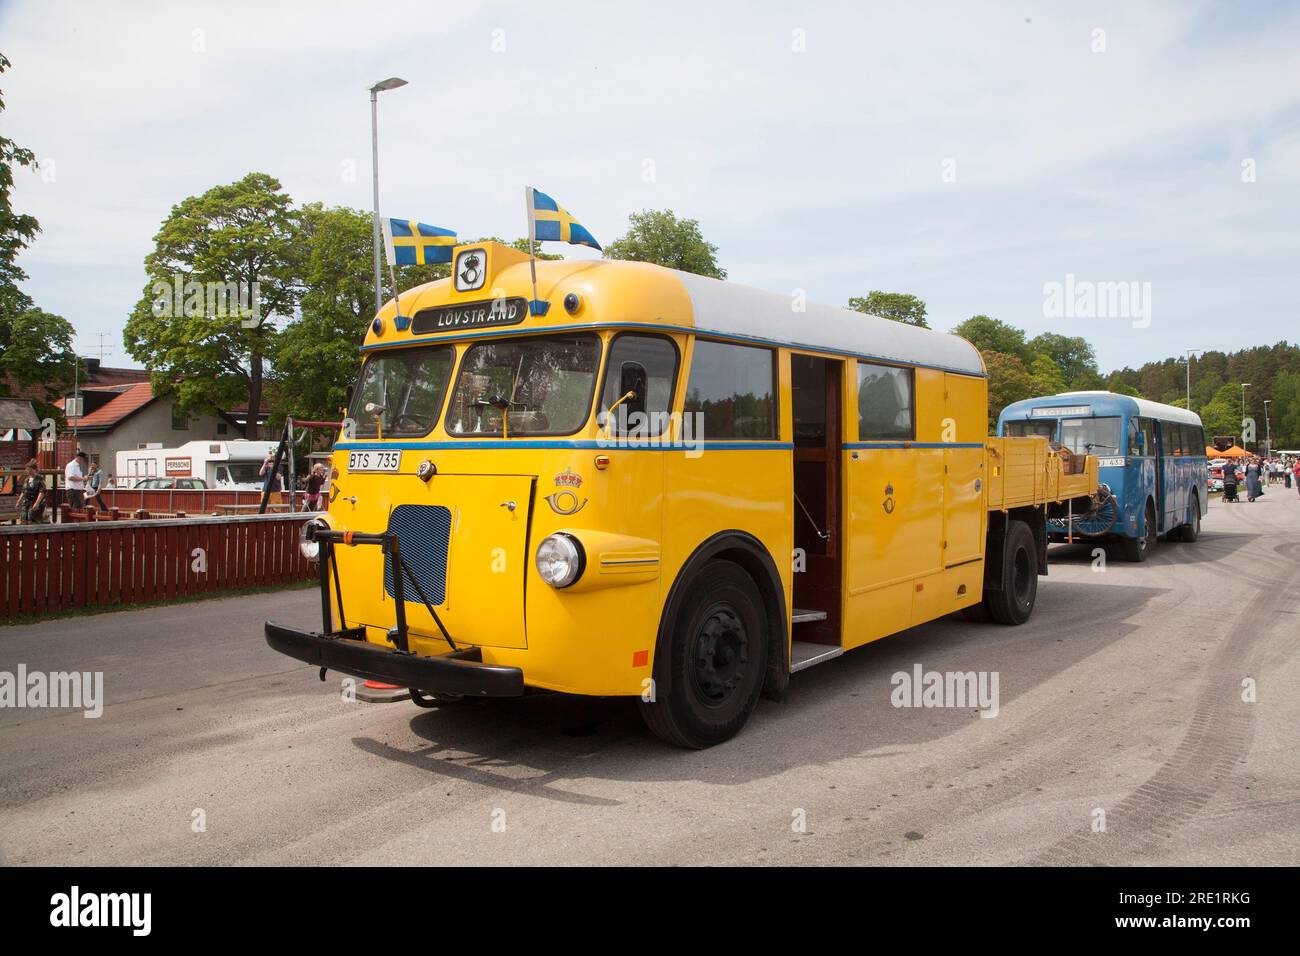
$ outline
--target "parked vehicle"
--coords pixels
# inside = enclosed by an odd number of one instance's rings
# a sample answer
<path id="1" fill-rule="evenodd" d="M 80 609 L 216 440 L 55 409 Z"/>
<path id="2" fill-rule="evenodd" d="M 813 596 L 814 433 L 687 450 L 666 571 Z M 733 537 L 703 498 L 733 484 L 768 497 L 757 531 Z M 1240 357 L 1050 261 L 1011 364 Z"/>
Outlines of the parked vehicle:
<path id="1" fill-rule="evenodd" d="M 1030 618 L 1046 556 L 1045 522 L 1056 515 L 1090 511 L 1098 489 L 1096 457 L 1052 450 L 1043 438 L 987 438 L 987 377 L 978 350 L 958 337 L 812 303 L 792 320 L 787 297 L 637 261 L 537 261 L 535 303 L 529 256 L 491 241 L 455 249 L 453 276 L 403 293 L 401 321 L 390 301 L 369 325 L 345 434 L 335 446 L 329 511 L 304 524 L 303 553 L 320 563 L 321 629 L 267 622 L 269 646 L 313 666 L 404 687 L 420 706 L 441 706 L 462 697 L 513 697 L 529 688 L 635 699 L 650 729 L 675 745 L 704 748 L 739 732 L 762 693 L 781 696 L 793 674 L 873 641 L 958 611 L 1013 626 Z"/>
<path id="2" fill-rule="evenodd" d="M 1200 418 L 1186 409 L 1103 391 L 1077 391 L 1019 401 L 1007 406 L 999 416 L 998 435 L 1042 435 L 1080 454 L 1096 454 L 1100 461 L 1100 480 L 1113 491 L 1120 511 L 1111 533 L 1121 540 L 1128 560 L 1143 561 L 1161 533 L 1169 540 L 1193 542 L 1199 537 L 1201 519 L 1205 511 L 1206 441 Z"/>
<path id="3" fill-rule="evenodd" d="M 206 490 L 207 484 L 203 479 L 195 478 L 147 478 L 139 481 L 131 487 L 135 490 Z"/>
<path id="4" fill-rule="evenodd" d="M 175 485 L 177 489 L 190 487 L 229 490 L 260 490 L 263 482 L 259 473 L 266 455 L 277 447 L 273 441 L 232 440 L 228 441 L 192 441 L 175 448 L 152 446 L 118 452 L 116 458 L 116 483 L 118 487 L 136 488 L 141 479 L 199 479 L 200 485 Z M 173 485 L 151 485 L 146 487 L 169 488 Z"/>

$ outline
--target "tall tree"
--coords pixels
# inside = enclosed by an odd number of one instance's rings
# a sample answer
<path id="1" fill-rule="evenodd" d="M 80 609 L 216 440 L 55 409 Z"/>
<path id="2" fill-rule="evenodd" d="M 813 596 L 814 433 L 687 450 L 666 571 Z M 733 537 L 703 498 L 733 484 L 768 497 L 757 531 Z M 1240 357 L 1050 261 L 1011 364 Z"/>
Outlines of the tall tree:
<path id="1" fill-rule="evenodd" d="M 727 274 L 716 262 L 717 246 L 703 239 L 697 220 L 677 218 L 671 210 L 644 210 L 629 215 L 629 231 L 604 249 L 605 258 L 648 262 L 671 268 L 724 280 Z"/>
<path id="2" fill-rule="evenodd" d="M 53 399 L 74 377 L 73 328 L 64 318 L 38 309 L 18 284 L 28 278 L 17 262 L 19 254 L 29 246 L 40 230 L 39 222 L 32 215 L 15 212 L 12 203 L 15 168 L 37 168 L 35 153 L 0 135 L 0 395 L 7 394 L 11 382 L 21 388 L 39 384 L 45 386 L 45 399 Z M 10 61 L 0 53 L 0 75 L 10 68 Z M 3 91 L 0 91 L 0 114 L 5 110 Z M 47 414 L 53 410 L 47 404 L 40 412 Z"/>
<path id="3" fill-rule="evenodd" d="M 1098 387 L 1093 382 L 1100 380 L 1094 348 L 1081 336 L 1068 336 L 1049 332 L 1037 335 L 1027 343 L 1030 351 L 1047 357 L 1057 366 L 1067 386 L 1074 389 Z"/>
<path id="4" fill-rule="evenodd" d="M 988 387 L 988 426 L 991 434 L 995 431 L 998 417 L 1003 409 L 1010 403 L 1037 396 L 1038 382 L 1017 355 L 1001 352 L 991 351 L 982 353 L 989 378 Z"/>
<path id="5" fill-rule="evenodd" d="M 914 295 L 873 290 L 864 297 L 851 297 L 848 301 L 848 307 L 853 310 L 886 318 L 906 324 L 924 328 L 929 328 L 926 318 L 927 312 L 926 303 Z"/>
<path id="6" fill-rule="evenodd" d="M 175 396 L 181 408 L 216 410 L 248 402 L 247 434 L 253 438 L 262 404 L 267 359 L 274 349 L 277 319 L 291 318 L 298 297 L 303 255 L 299 219 L 278 180 L 264 173 L 251 173 L 235 183 L 218 186 L 174 206 L 155 238 L 155 250 L 146 257 L 145 267 L 149 282 L 126 325 L 124 340 L 129 353 L 151 370 L 155 393 Z"/>
<path id="7" fill-rule="evenodd" d="M 1032 356 L 1027 346 L 1023 330 L 985 315 L 976 315 L 957 326 L 952 333 L 970 341 L 987 358 L 989 353 L 995 352 L 1015 356 L 1024 364 L 1032 360 Z"/>

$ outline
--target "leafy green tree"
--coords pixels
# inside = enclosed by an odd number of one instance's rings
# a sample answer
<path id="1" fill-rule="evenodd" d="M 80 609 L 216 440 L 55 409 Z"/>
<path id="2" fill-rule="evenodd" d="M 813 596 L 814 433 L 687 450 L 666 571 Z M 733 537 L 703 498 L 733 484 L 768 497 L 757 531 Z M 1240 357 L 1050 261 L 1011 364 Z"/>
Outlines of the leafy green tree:
<path id="1" fill-rule="evenodd" d="M 1067 390 L 1066 380 L 1056 362 L 1049 356 L 1042 354 L 1037 354 L 1029 365 L 1029 371 L 1034 381 L 1035 395 L 1042 396 L 1058 394 Z"/>
<path id="2" fill-rule="evenodd" d="M 717 246 L 703 239 L 697 219 L 678 219 L 671 210 L 643 210 L 629 215 L 629 228 L 627 233 L 608 245 L 603 252 L 606 258 L 654 263 L 666 267 L 724 280 L 727 274 L 716 262 Z"/>
<path id="3" fill-rule="evenodd" d="M 848 301 L 848 307 L 853 310 L 883 317 L 909 325 L 925 328 L 929 328 L 926 318 L 927 312 L 926 303 L 914 295 L 873 290 L 865 297 L 851 297 Z"/>
<path id="4" fill-rule="evenodd" d="M 275 350 L 276 318 L 289 320 L 297 303 L 303 255 L 299 217 L 277 179 L 263 173 L 251 173 L 235 183 L 215 187 L 175 205 L 155 238 L 155 249 L 144 260 L 149 283 L 126 324 L 124 339 L 128 352 L 151 371 L 155 393 L 175 396 L 181 408 L 211 410 L 234 407 L 246 400 L 248 408 L 247 436 L 253 437 L 262 405 L 267 359 Z M 202 292 L 196 296 L 185 290 L 191 281 Z"/>
<path id="5" fill-rule="evenodd" d="M 979 350 L 985 357 L 987 363 L 989 353 L 999 353 L 1017 357 L 1023 365 L 1032 360 L 1032 355 L 1028 349 L 1023 330 L 985 315 L 976 315 L 957 326 L 952 333 L 967 340 Z"/>
<path id="6" fill-rule="evenodd" d="M 1273 448 L 1300 449 L 1300 370 L 1282 372 L 1275 379 L 1272 390 L 1273 396 L 1272 419 Z"/>
<path id="7" fill-rule="evenodd" d="M 1081 336 L 1068 336 L 1050 332 L 1039 334 L 1028 342 L 1028 348 L 1032 352 L 1046 356 L 1057 366 L 1064 381 L 1070 389 L 1094 388 L 1098 386 L 1092 383 L 1100 380 L 1095 352 L 1090 343 Z"/>
<path id="8" fill-rule="evenodd" d="M 17 285 L 28 277 L 17 261 L 19 254 L 29 246 L 40 230 L 39 222 L 32 215 L 15 212 L 11 203 L 15 168 L 36 169 L 37 161 L 33 152 L 0 135 L 0 395 L 7 394 L 11 382 L 21 388 L 44 384 L 46 400 L 56 397 L 74 378 L 73 328 L 64 318 L 39 309 Z M 0 75 L 10 67 L 10 61 L 0 53 Z M 42 415 L 53 412 L 53 405 L 39 402 Z M 0 91 L 0 114 L 6 108 Z"/>
<path id="9" fill-rule="evenodd" d="M 360 359 L 358 350 L 374 311 L 372 255 L 372 226 L 370 214 L 344 207 L 325 208 L 321 203 L 308 204 L 301 212 L 302 239 L 306 253 L 303 265 L 299 319 L 288 324 L 275 338 L 272 358 L 276 418 L 286 415 L 315 420 L 336 420 L 346 401 L 346 387 L 353 380 Z"/>
<path id="10" fill-rule="evenodd" d="M 1038 394 L 1038 382 L 1017 355 L 993 351 L 982 353 L 989 378 L 988 391 L 988 426 L 991 434 L 996 430 L 997 420 L 1002 410 L 1008 405 L 1024 399 L 1034 397 Z"/>
<path id="11" fill-rule="evenodd" d="M 1239 443 L 1242 430 L 1241 425 L 1241 391 L 1239 383 L 1227 383 L 1220 387 L 1211 401 L 1204 406 L 1199 412 L 1208 441 L 1217 436 L 1233 436 L 1235 441 Z"/>

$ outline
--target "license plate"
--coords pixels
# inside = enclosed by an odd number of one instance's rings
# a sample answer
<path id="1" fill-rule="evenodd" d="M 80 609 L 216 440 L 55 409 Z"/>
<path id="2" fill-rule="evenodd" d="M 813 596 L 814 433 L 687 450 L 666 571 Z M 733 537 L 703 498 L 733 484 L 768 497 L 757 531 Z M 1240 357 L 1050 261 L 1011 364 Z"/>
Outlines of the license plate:
<path id="1" fill-rule="evenodd" d="M 397 472 L 400 466 L 401 456 L 401 451 L 349 451 L 348 468 L 349 472 Z"/>

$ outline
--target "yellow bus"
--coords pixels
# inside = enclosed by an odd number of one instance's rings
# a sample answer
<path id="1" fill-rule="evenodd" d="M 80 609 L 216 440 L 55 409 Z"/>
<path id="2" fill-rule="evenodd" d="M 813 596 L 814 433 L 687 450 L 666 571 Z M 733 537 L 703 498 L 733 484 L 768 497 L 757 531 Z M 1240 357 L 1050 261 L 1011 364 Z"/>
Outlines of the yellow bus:
<path id="1" fill-rule="evenodd" d="M 408 688 L 417 704 L 435 706 L 464 697 L 513 697 L 533 690 L 635 698 L 651 730 L 676 745 L 705 748 L 738 733 L 761 694 L 780 699 L 794 673 L 877 639 L 960 610 L 1013 625 L 1029 618 L 1046 558 L 1045 517 L 1087 507 L 1096 488 L 1096 461 L 1052 450 L 1042 437 L 987 439 L 987 381 L 979 352 L 958 337 L 651 265 L 624 261 L 536 261 L 536 299 L 529 256 L 496 243 L 454 249 L 452 277 L 407 292 L 376 315 L 362 347 L 363 361 L 335 451 L 328 511 L 303 527 L 302 550 L 319 562 L 323 625 L 317 633 L 268 622 L 264 631 L 272 648 L 322 668 Z"/>

